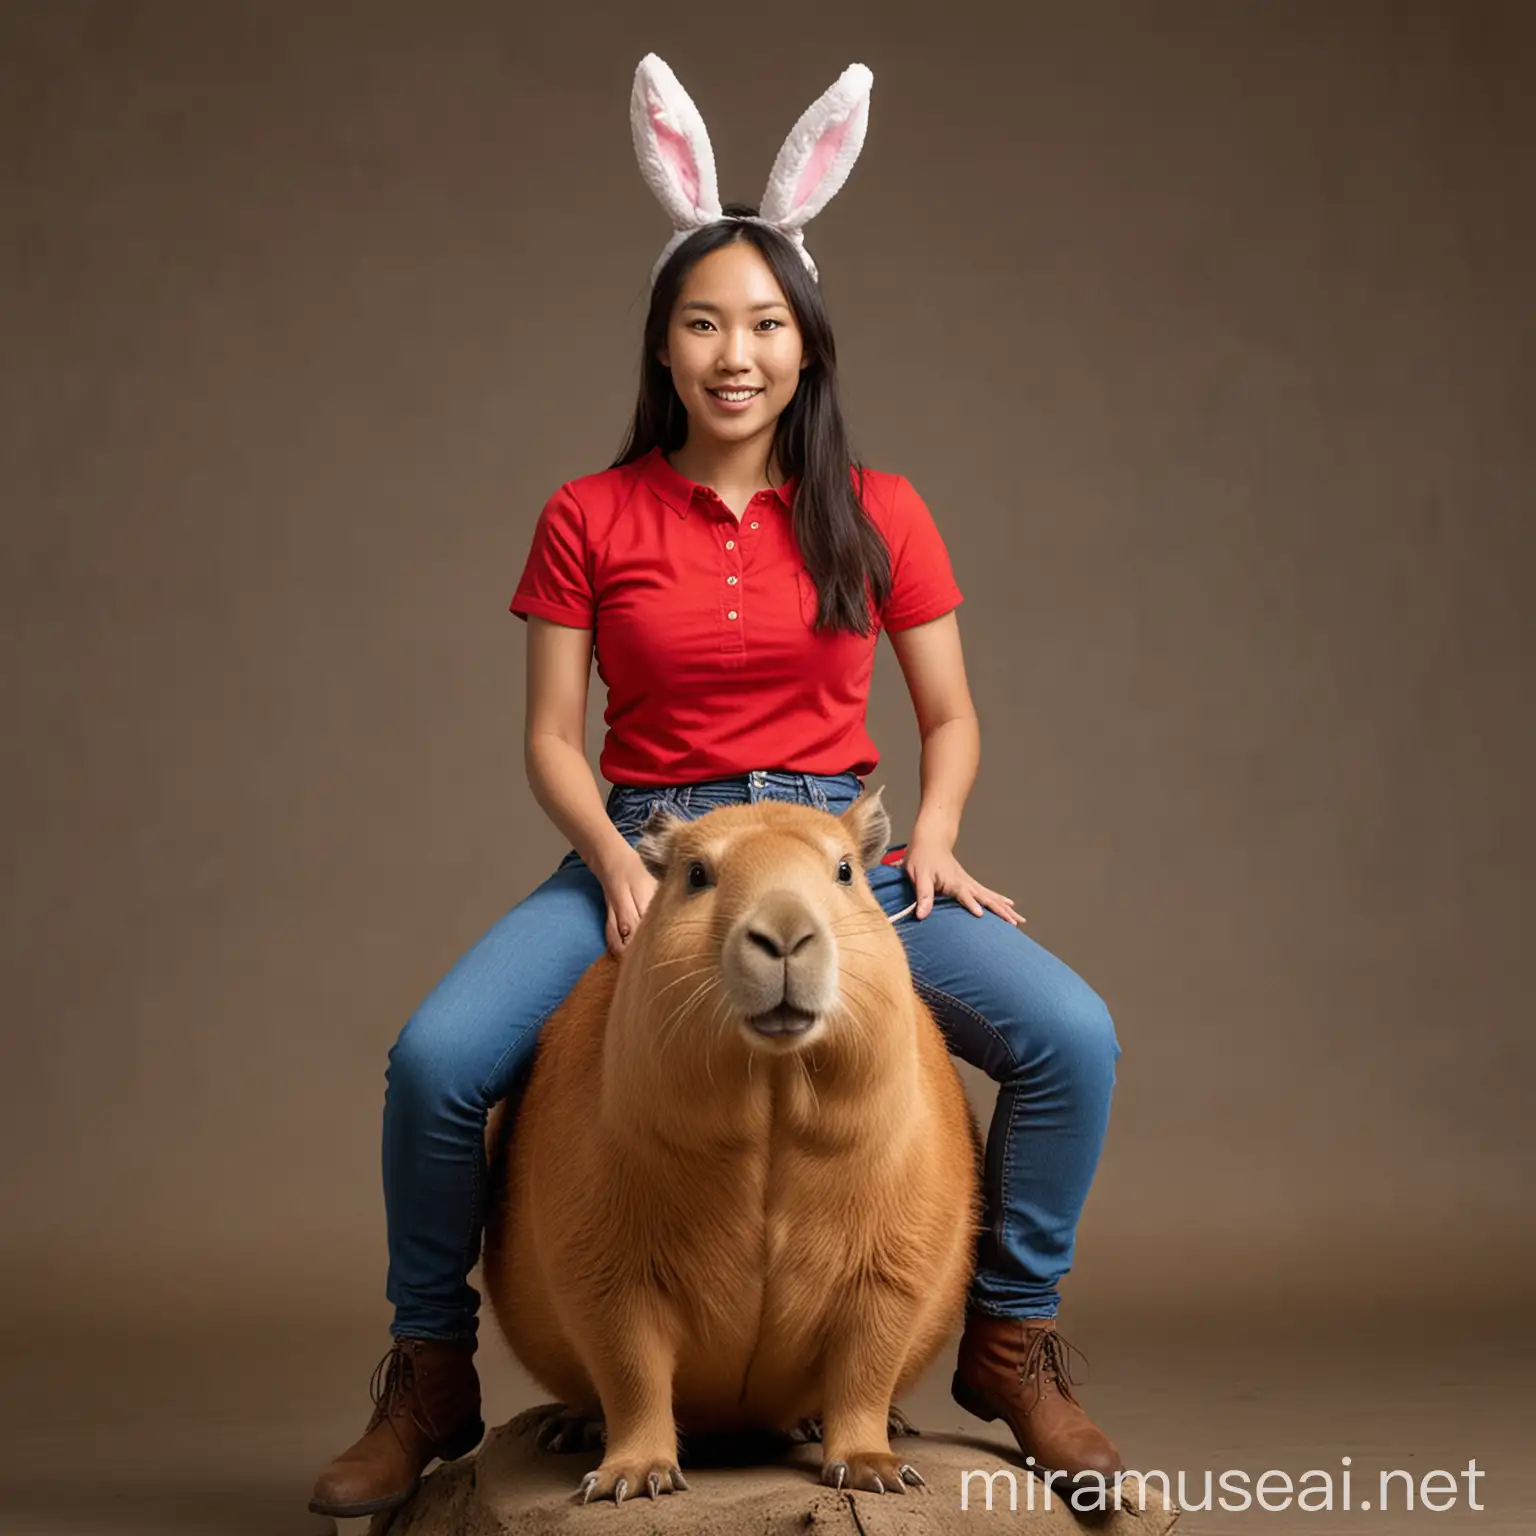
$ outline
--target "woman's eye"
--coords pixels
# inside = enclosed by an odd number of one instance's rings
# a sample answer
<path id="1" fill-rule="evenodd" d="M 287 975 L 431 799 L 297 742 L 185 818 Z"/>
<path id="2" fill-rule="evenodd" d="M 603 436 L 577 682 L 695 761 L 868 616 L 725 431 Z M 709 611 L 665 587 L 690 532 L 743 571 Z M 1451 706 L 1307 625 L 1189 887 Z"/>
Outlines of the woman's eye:
<path id="1" fill-rule="evenodd" d="M 687 873 L 687 881 L 690 889 L 697 890 L 706 888 L 709 883 L 708 873 L 704 865 L 700 861 L 695 861 L 690 864 Z"/>
<path id="2" fill-rule="evenodd" d="M 767 325 L 771 325 L 775 327 L 782 328 L 784 323 L 774 318 L 769 318 L 760 323 Z"/>
<path id="3" fill-rule="evenodd" d="M 844 859 L 839 864 L 837 874 L 839 882 L 845 884 L 851 884 L 853 880 L 853 870 L 850 861 Z"/>

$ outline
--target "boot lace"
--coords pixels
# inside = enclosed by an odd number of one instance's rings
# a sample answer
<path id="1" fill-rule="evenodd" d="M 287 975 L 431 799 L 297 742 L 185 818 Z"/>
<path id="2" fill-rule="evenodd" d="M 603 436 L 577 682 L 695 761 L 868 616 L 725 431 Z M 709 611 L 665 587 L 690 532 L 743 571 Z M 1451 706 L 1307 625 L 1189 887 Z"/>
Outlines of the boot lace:
<path id="1" fill-rule="evenodd" d="M 1037 1393 L 1029 1411 L 1032 1413 L 1043 1397 L 1048 1383 L 1053 1382 L 1063 1398 L 1081 1406 L 1071 1387 L 1087 1379 L 1073 1377 L 1071 1370 L 1071 1356 L 1076 1355 L 1085 1368 L 1089 1363 L 1086 1355 L 1051 1328 L 1028 1330 L 1029 1339 L 1024 1357 L 1019 1366 L 1020 1383 L 1025 1384 L 1033 1380 Z"/>
<path id="2" fill-rule="evenodd" d="M 370 1383 L 370 1394 L 375 1407 L 368 1426 L 370 1430 L 387 1417 L 406 1415 L 415 1383 L 415 1363 L 404 1340 L 397 1340 L 376 1365 Z"/>

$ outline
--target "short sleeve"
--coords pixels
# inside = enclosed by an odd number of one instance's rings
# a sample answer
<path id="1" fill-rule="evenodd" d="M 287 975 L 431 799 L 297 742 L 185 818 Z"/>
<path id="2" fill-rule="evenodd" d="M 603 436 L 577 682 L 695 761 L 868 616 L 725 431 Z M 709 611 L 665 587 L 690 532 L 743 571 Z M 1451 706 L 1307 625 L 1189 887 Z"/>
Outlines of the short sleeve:
<path id="1" fill-rule="evenodd" d="M 892 592 L 881 619 L 886 630 L 899 630 L 926 623 L 956 608 L 964 599 L 954 577 L 948 552 L 928 507 L 905 477 L 897 476 L 893 492 L 887 537 L 892 559 Z"/>
<path id="2" fill-rule="evenodd" d="M 588 561 L 588 541 L 584 512 L 568 485 L 563 485 L 549 498 L 536 524 L 530 552 L 509 609 L 518 618 L 537 616 L 578 628 L 592 628 L 595 608 Z"/>

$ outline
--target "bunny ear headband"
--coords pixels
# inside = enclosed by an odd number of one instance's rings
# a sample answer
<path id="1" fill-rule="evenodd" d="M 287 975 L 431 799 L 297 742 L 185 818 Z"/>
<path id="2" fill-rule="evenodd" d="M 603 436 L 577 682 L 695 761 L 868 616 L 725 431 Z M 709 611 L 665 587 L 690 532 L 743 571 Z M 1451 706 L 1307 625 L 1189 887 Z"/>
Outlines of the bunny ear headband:
<path id="1" fill-rule="evenodd" d="M 674 233 L 651 271 L 652 286 L 673 251 L 695 230 L 727 217 L 770 225 L 793 242 L 813 278 L 819 280 L 816 266 L 804 245 L 803 226 L 827 204 L 845 182 L 861 150 L 866 131 L 873 74 L 864 64 L 854 63 L 802 114 L 777 154 L 757 216 L 722 215 L 713 151 L 701 114 L 666 62 L 649 52 L 637 67 L 631 99 L 632 136 L 641 173 L 672 221 Z"/>

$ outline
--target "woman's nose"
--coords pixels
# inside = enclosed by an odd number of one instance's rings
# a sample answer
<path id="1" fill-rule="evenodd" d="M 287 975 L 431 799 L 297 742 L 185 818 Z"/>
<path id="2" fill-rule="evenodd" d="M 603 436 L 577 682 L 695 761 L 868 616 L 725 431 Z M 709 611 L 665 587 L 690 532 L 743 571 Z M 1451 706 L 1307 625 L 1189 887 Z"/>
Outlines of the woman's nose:
<path id="1" fill-rule="evenodd" d="M 750 348 L 747 333 L 736 330 L 731 330 L 724 333 L 722 339 L 722 359 L 727 365 L 743 367 L 750 363 Z"/>

